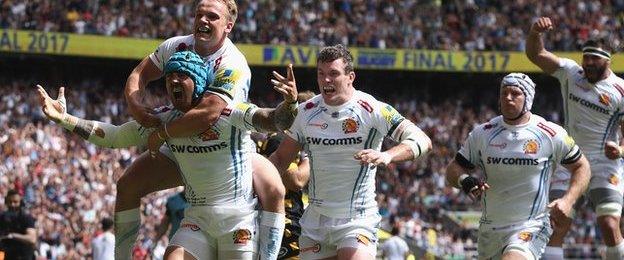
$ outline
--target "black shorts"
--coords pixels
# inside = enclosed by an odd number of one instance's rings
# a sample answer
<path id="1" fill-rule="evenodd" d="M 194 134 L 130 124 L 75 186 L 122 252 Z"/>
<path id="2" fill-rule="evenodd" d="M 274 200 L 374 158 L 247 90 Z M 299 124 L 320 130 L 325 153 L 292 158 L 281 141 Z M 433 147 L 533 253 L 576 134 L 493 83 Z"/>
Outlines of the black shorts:
<path id="1" fill-rule="evenodd" d="M 298 222 L 293 223 L 290 219 L 287 219 L 282 240 L 281 247 L 279 251 L 278 258 L 276 259 L 299 259 L 299 255 L 300 251 L 298 241 L 299 237 L 301 233 L 301 228 L 298 224 Z"/>

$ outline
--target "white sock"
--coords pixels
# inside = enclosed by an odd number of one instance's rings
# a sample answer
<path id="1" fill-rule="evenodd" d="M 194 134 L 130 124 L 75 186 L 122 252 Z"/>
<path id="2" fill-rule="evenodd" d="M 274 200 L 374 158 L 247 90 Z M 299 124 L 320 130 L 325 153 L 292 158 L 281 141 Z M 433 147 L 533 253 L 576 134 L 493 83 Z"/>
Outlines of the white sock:
<path id="1" fill-rule="evenodd" d="M 114 221 L 115 227 L 114 226 L 115 240 L 115 259 L 132 259 L 132 249 L 135 243 L 137 238 L 140 225 L 141 218 L 139 208 L 131 209 L 115 213 Z"/>
<path id="2" fill-rule="evenodd" d="M 261 211 L 260 225 L 259 230 L 259 246 L 260 244 L 259 253 L 260 259 L 265 260 L 272 260 L 277 259 L 285 226 L 285 214 L 275 213 L 276 212 Z"/>
<path id="3" fill-rule="evenodd" d="M 546 246 L 545 251 L 543 254 L 541 259 L 544 260 L 562 260 L 564 259 L 564 255 L 563 248 L 559 247 L 550 246 Z"/>
<path id="4" fill-rule="evenodd" d="M 611 247 L 607 247 L 606 254 L 606 259 L 609 260 L 619 260 L 624 259 L 624 241 L 619 244 L 615 246 Z"/>

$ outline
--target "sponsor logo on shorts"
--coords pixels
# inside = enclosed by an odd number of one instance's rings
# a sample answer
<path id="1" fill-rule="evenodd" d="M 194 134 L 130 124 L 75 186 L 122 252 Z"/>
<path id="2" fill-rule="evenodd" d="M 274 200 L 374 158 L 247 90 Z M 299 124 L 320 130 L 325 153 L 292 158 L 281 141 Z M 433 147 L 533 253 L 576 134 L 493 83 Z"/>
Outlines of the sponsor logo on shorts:
<path id="1" fill-rule="evenodd" d="M 233 240 L 234 244 L 246 245 L 251 238 L 251 232 L 247 229 L 240 229 L 236 231 L 235 231 L 233 235 Z"/>
<path id="2" fill-rule="evenodd" d="M 179 226 L 182 228 L 187 228 L 193 231 L 197 231 L 201 229 L 200 228 L 198 225 L 190 223 L 184 223 Z"/>
<path id="3" fill-rule="evenodd" d="M 358 234 L 356 237 L 357 241 L 362 244 L 366 246 L 369 246 L 371 242 L 370 238 L 362 234 Z"/>
<path id="4" fill-rule="evenodd" d="M 301 248 L 300 252 L 303 253 L 310 251 L 314 253 L 316 253 L 320 252 L 321 248 L 321 245 L 318 243 L 317 243 L 314 245 L 309 247 Z"/>
<path id="5" fill-rule="evenodd" d="M 616 174 L 611 174 L 609 178 L 609 183 L 613 185 L 618 185 L 619 183 L 619 179 Z"/>
<path id="6" fill-rule="evenodd" d="M 518 238 L 523 241 L 528 242 L 532 240 L 532 234 L 529 232 L 521 232 L 520 234 L 519 232 Z"/>
<path id="7" fill-rule="evenodd" d="M 345 134 L 354 133 L 355 133 L 358 131 L 359 127 L 359 122 L 356 120 L 352 118 L 347 118 L 349 119 L 344 120 L 342 124 L 342 128 Z"/>
<path id="8" fill-rule="evenodd" d="M 209 128 L 198 136 L 203 141 L 208 141 L 215 140 L 219 139 L 219 132 L 218 132 L 211 128 Z"/>
<path id="9" fill-rule="evenodd" d="M 287 252 L 288 254 L 288 249 L 285 247 L 281 247 L 278 253 L 278 258 L 280 258 L 286 256 Z"/>
<path id="10" fill-rule="evenodd" d="M 532 139 L 527 141 L 526 141 L 523 147 L 525 155 L 526 154 L 536 154 L 539 150 L 540 147 L 539 144 L 536 140 Z"/>

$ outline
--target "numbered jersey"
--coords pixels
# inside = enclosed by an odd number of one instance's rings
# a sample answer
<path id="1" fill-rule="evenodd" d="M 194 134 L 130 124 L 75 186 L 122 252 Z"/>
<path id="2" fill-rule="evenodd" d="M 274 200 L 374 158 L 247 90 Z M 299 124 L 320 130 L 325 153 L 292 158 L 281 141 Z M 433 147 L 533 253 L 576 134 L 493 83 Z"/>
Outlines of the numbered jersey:
<path id="1" fill-rule="evenodd" d="M 298 114 L 288 134 L 292 138 L 300 143 L 308 154 L 310 162 L 309 199 L 310 206 L 322 214 L 327 216 L 339 218 L 351 217 L 377 213 L 377 205 L 375 199 L 375 179 L 376 167 L 362 164 L 353 157 L 355 153 L 365 149 L 380 150 L 383 138 L 391 135 L 399 124 L 404 118 L 392 107 L 363 92 L 355 91 L 354 95 L 351 100 L 340 106 L 330 106 L 325 104 L 322 97 L 318 95 L 298 107 Z"/>
<path id="2" fill-rule="evenodd" d="M 213 206 L 220 205 L 253 206 L 254 202 L 252 194 L 252 171 L 249 150 L 242 147 L 249 145 L 243 137 L 246 131 L 255 130 L 251 124 L 251 119 L 257 108 L 253 104 L 239 103 L 235 105 L 229 105 L 223 112 L 217 122 L 204 132 L 198 135 L 190 137 L 169 139 L 166 145 L 172 153 L 181 171 L 185 187 L 185 193 L 188 203 L 192 206 Z M 154 130 L 141 127 L 136 121 L 131 121 L 119 127 L 125 132 L 126 146 L 145 145 L 150 133 Z M 169 122 L 181 116 L 182 112 L 165 108 L 157 114 L 164 123 Z"/>
<path id="3" fill-rule="evenodd" d="M 208 90 L 219 95 L 226 101 L 243 102 L 247 102 L 251 79 L 251 73 L 246 58 L 232 42 L 229 38 L 226 38 L 222 47 L 214 53 L 208 56 L 203 57 L 206 66 L 212 66 L 215 72 L 215 80 L 208 88 Z M 194 51 L 195 39 L 193 35 L 187 35 L 185 36 L 179 36 L 170 38 L 163 42 L 149 57 L 154 64 L 163 72 L 165 65 L 174 52 L 187 50 Z"/>
<path id="4" fill-rule="evenodd" d="M 565 128 L 576 141 L 583 152 L 591 161 L 595 161 L 620 164 L 620 160 L 609 160 L 604 154 L 604 146 L 607 141 L 612 141 L 619 143 L 621 118 L 624 113 L 624 81 L 611 72 L 609 77 L 594 84 L 588 82 L 584 75 L 582 68 L 573 60 L 561 58 L 560 67 L 553 75 L 561 82 L 561 91 L 563 98 L 563 105 L 565 120 Z"/>
<path id="5" fill-rule="evenodd" d="M 531 115 L 530 121 L 526 124 L 513 126 L 505 123 L 500 115 L 485 124 L 480 125 L 473 130 L 460 150 L 458 156 L 466 160 L 457 160 L 462 166 L 470 168 L 478 166 L 482 169 L 487 183 L 492 187 L 483 194 L 482 201 L 484 207 L 481 223 L 496 225 L 503 225 L 543 217 L 547 214 L 546 207 L 548 202 L 549 180 L 554 167 L 559 163 L 566 164 L 573 163 L 581 157 L 581 153 L 574 141 L 563 128 L 536 115 Z"/>

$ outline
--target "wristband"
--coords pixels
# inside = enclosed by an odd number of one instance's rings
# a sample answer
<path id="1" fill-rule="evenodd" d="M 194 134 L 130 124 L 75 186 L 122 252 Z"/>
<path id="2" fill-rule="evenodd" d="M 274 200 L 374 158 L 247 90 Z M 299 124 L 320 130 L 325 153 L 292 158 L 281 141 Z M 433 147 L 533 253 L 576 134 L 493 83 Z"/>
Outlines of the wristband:
<path id="1" fill-rule="evenodd" d="M 462 188 L 462 184 L 461 186 L 462 181 L 469 177 L 469 174 L 463 173 L 465 174 L 460 175 L 457 181 L 456 186 L 458 188 Z"/>

